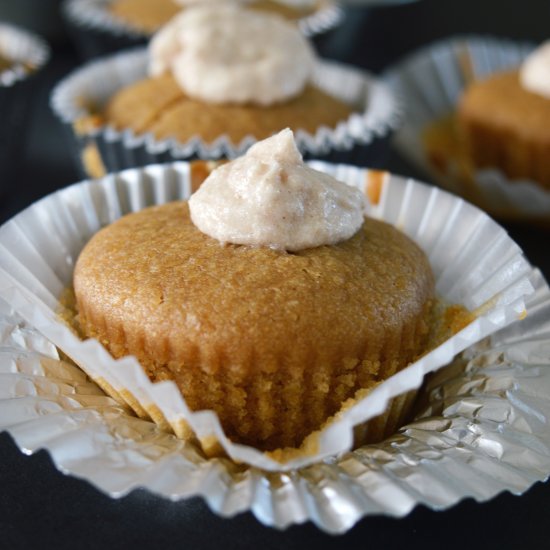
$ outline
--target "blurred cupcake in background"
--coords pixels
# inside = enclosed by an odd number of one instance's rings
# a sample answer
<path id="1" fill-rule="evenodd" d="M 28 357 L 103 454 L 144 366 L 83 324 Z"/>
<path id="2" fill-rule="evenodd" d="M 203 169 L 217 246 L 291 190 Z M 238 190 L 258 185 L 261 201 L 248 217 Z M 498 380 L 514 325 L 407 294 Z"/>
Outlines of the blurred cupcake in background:
<path id="1" fill-rule="evenodd" d="M 232 2 L 245 5 L 251 9 L 266 13 L 277 14 L 296 24 L 304 35 L 310 37 L 324 32 L 338 25 L 343 17 L 343 11 L 333 0 L 206 0 L 109 0 L 66 0 L 63 7 L 63 13 L 70 32 L 82 56 L 88 59 L 135 45 L 146 43 L 150 36 L 181 11 L 187 9 L 193 5 L 215 3 L 219 4 Z"/>
<path id="2" fill-rule="evenodd" d="M 0 22 L 0 120 L 2 120 L 2 129 L 0 133 L 0 195 L 9 191 L 12 179 L 16 176 L 17 156 L 21 153 L 25 127 L 24 120 L 28 112 L 28 106 L 32 93 L 32 79 L 38 74 L 49 58 L 49 48 L 45 42 L 37 36 L 14 25 Z"/>
<path id="3" fill-rule="evenodd" d="M 485 37 L 468 37 L 444 41 L 424 48 L 410 56 L 386 73 L 387 81 L 405 101 L 404 125 L 396 137 L 396 144 L 401 153 L 430 175 L 441 185 L 477 204 L 492 214 L 502 218 L 527 220 L 548 223 L 550 219 L 550 46 L 547 42 L 535 51 L 533 45 Z"/>
<path id="4" fill-rule="evenodd" d="M 279 16 L 245 9 L 235 4 L 205 5 L 188 9 L 176 16 L 155 35 L 148 49 L 133 50 L 99 60 L 76 71 L 55 88 L 52 98 L 53 108 L 77 141 L 76 155 L 83 161 L 86 172 L 95 178 L 109 171 L 170 160 L 198 158 L 206 160 L 238 156 L 255 142 L 288 127 L 295 131 L 299 148 L 304 154 L 331 160 L 356 161 L 378 165 L 391 132 L 399 122 L 397 104 L 386 86 L 355 69 L 316 59 L 312 47 L 296 28 Z"/>
<path id="5" fill-rule="evenodd" d="M 463 145 L 463 153 L 468 163 L 479 169 L 498 168 L 511 180 L 530 179 L 550 192 L 550 40 L 530 54 L 520 65 L 507 70 L 497 71 L 487 78 L 473 82 L 467 87 L 457 110 L 458 133 Z"/>

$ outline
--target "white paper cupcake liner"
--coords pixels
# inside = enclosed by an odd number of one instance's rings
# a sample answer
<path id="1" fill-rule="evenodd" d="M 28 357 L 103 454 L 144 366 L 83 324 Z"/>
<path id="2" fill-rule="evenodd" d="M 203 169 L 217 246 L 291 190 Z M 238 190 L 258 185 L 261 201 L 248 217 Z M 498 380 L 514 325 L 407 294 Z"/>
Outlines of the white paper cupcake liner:
<path id="1" fill-rule="evenodd" d="M 187 197 L 190 191 L 190 164 L 181 162 L 124 171 L 95 182 L 84 182 L 55 193 L 33 205 L 0 228 L 0 294 L 29 324 L 37 329 L 67 354 L 94 379 L 107 384 L 131 405 L 135 401 L 161 424 L 169 424 L 177 433 L 184 421 L 203 442 L 216 438 L 231 459 L 270 471 L 290 470 L 308 465 L 349 450 L 353 443 L 353 427 L 381 414 L 386 408 L 390 399 L 420 386 L 425 374 L 445 365 L 459 352 L 488 335 L 525 315 L 525 297 L 533 291 L 529 280 L 530 268 L 519 248 L 495 222 L 476 208 L 440 190 L 388 174 L 384 174 L 379 203 L 368 205 L 368 214 L 394 224 L 419 244 L 427 253 L 435 275 L 437 293 L 451 303 L 459 303 L 477 313 L 476 319 L 453 337 L 405 369 L 379 385 L 366 397 L 357 401 L 319 434 L 317 453 L 311 454 L 299 453 L 280 462 L 254 448 L 232 443 L 224 434 L 217 416 L 211 411 L 190 412 L 174 383 L 166 382 L 152 384 L 133 356 L 116 360 L 95 340 L 81 341 L 58 317 L 60 294 L 71 285 L 73 267 L 81 249 L 93 234 L 125 213 L 138 210 L 150 205 Z M 313 166 L 363 190 L 380 180 L 380 174 L 350 166 L 313 162 Z"/>
<path id="2" fill-rule="evenodd" d="M 74 37 L 81 50 L 86 58 L 94 57 L 125 48 L 144 43 L 150 38 L 149 34 L 112 15 L 107 7 L 114 0 L 66 0 L 62 7 L 62 13 L 69 26 L 74 32 Z M 324 0 L 314 12 L 298 20 L 298 26 L 303 35 L 307 37 L 312 37 L 330 30 L 340 24 L 344 16 L 342 8 L 335 2 Z M 310 3 L 298 0 L 294 3 L 299 6 Z"/>
<path id="3" fill-rule="evenodd" d="M 452 175 L 444 175 L 433 168 L 427 156 L 421 135 L 427 126 L 454 111 L 466 86 L 471 79 L 481 79 L 495 72 L 518 66 L 533 48 L 532 44 L 520 43 L 488 37 L 465 36 L 443 41 L 429 45 L 412 54 L 386 72 L 384 78 L 402 100 L 404 107 L 404 117 L 403 124 L 395 136 L 395 146 L 406 158 L 444 187 L 458 194 L 471 194 L 464 184 Z M 550 215 L 550 193 L 535 182 L 526 180 L 511 180 L 502 172 L 496 169 L 480 170 L 475 173 L 476 201 L 489 212 L 505 217 L 536 218 L 548 219 Z"/>
<path id="4" fill-rule="evenodd" d="M 89 64 L 73 73 L 57 85 L 52 93 L 51 104 L 55 113 L 66 126 L 72 141 L 76 146 L 76 154 L 80 162 L 87 147 L 94 146 L 99 152 L 107 172 L 173 160 L 194 158 L 213 159 L 224 157 L 233 158 L 244 153 L 257 139 L 251 134 L 235 145 L 226 134 L 210 143 L 203 142 L 198 135 L 184 144 L 171 139 L 158 140 L 150 133 L 137 135 L 131 130 L 118 131 L 109 125 L 87 135 L 75 135 L 73 127 L 74 123 L 83 117 L 91 114 L 87 109 L 90 104 L 101 108 L 117 90 L 146 77 L 147 65 L 147 53 L 144 47 L 106 57 Z M 313 134 L 299 130 L 294 133 L 298 147 L 305 155 L 318 157 L 336 152 L 352 150 L 358 144 L 366 147 L 360 151 L 367 159 L 370 146 L 373 152 L 378 152 L 377 145 L 389 136 L 398 125 L 400 118 L 400 108 L 389 88 L 378 80 L 357 69 L 331 62 L 318 61 L 312 82 L 318 87 L 350 105 L 358 106 L 360 110 L 338 124 L 335 128 L 321 127 Z"/>

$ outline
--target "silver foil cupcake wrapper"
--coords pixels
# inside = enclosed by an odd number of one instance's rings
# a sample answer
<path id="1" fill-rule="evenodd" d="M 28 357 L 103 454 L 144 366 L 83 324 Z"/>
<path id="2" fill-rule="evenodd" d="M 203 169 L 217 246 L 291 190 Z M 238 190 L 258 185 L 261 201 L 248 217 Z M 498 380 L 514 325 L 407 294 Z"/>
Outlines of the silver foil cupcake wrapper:
<path id="1" fill-rule="evenodd" d="M 422 391 L 424 405 L 418 410 L 415 420 L 393 437 L 376 445 L 364 446 L 336 459 L 289 472 L 266 472 L 222 459 L 205 459 L 195 446 L 159 430 L 153 423 L 136 418 L 93 384 L 79 368 L 60 359 L 56 347 L 14 312 L 4 300 L 0 298 L 0 430 L 7 429 L 23 452 L 30 454 L 45 448 L 60 471 L 86 480 L 113 497 L 121 497 L 140 487 L 175 501 L 201 495 L 215 513 L 228 517 L 249 510 L 264 524 L 280 528 L 307 521 L 330 533 L 343 533 L 366 515 L 404 516 L 419 504 L 441 511 L 467 497 L 483 502 L 506 490 L 519 495 L 537 481 L 547 480 L 550 470 L 550 322 L 550 289 L 536 269 L 529 277 L 536 291 L 526 301 L 528 317 L 511 325 L 469 349 L 452 364 L 436 373 Z"/>
<path id="2" fill-rule="evenodd" d="M 74 135 L 74 124 L 80 119 L 91 114 L 89 104 L 101 109 L 116 91 L 147 76 L 147 53 L 145 47 L 106 57 L 91 63 L 76 71 L 58 84 L 52 93 L 51 104 L 55 113 L 67 127 L 80 162 L 86 149 L 92 146 L 96 148 L 107 171 L 116 171 L 126 168 L 173 160 L 196 158 L 204 159 L 233 158 L 244 153 L 257 139 L 251 134 L 235 145 L 227 135 L 222 135 L 212 143 L 204 142 L 198 135 L 184 144 L 173 139 L 158 140 L 150 133 L 137 135 L 131 130 L 118 130 L 108 125 L 85 135 Z M 400 109 L 392 93 L 386 85 L 361 71 L 344 65 L 323 61 L 316 64 L 313 81 L 318 87 L 341 100 L 357 107 L 358 111 L 332 129 L 327 127 L 320 127 L 314 135 L 299 129 L 295 132 L 295 139 L 302 153 L 311 156 L 323 155 L 336 151 L 347 151 L 359 144 L 368 145 L 390 134 L 398 125 L 400 118 Z"/>
<path id="3" fill-rule="evenodd" d="M 467 189 L 452 172 L 446 175 L 434 169 L 427 156 L 422 137 L 423 132 L 431 123 L 454 112 L 465 88 L 472 79 L 481 79 L 495 72 L 517 67 L 532 49 L 534 45 L 487 37 L 464 36 L 429 45 L 412 54 L 386 72 L 384 78 L 396 93 L 403 104 L 404 112 L 403 124 L 395 136 L 395 144 L 401 154 L 444 187 L 458 194 L 467 193 Z M 550 193 L 536 182 L 527 180 L 512 180 L 496 168 L 480 170 L 475 173 L 475 184 L 480 203 L 487 211 L 500 215 L 527 218 L 550 218 Z"/>
<path id="4" fill-rule="evenodd" d="M 191 187 L 189 164 L 182 162 L 124 171 L 95 182 L 77 184 L 43 199 L 0 228 L 0 295 L 28 322 L 59 347 L 91 376 L 139 411 L 145 411 L 161 425 L 171 426 L 178 434 L 182 425 L 189 426 L 201 441 L 217 440 L 232 460 L 270 471 L 290 470 L 312 464 L 348 451 L 353 443 L 353 428 L 383 412 L 392 398 L 419 387 L 427 373 L 434 371 L 451 361 L 455 355 L 488 335 L 525 316 L 525 299 L 533 290 L 529 277 L 531 269 L 519 248 L 496 223 L 478 209 L 440 190 L 385 173 L 374 173 L 351 166 L 312 162 L 312 166 L 367 192 L 375 185 L 380 194 L 376 203 L 369 202 L 367 214 L 395 225 L 420 245 L 427 254 L 435 276 L 437 293 L 450 303 L 459 303 L 476 313 L 476 319 L 454 336 L 391 378 L 381 383 L 368 395 L 342 411 L 316 437 L 316 452 L 306 449 L 276 458 L 256 449 L 231 442 L 225 435 L 216 414 L 211 411 L 190 411 L 173 382 L 151 383 L 135 358 L 129 356 L 115 361 L 96 340 L 81 341 L 59 318 L 59 296 L 71 284 L 73 267 L 81 249 L 95 232 L 126 213 L 151 205 L 188 197 Z"/>

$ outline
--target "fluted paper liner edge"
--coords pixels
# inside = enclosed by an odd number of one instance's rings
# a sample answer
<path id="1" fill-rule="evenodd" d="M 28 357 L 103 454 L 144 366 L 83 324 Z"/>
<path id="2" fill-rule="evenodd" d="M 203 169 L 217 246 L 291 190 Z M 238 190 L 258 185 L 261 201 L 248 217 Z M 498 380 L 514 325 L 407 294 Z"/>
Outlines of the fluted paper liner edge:
<path id="1" fill-rule="evenodd" d="M 0 299 L 0 430 L 7 429 L 21 450 L 29 454 L 45 448 L 59 471 L 85 479 L 113 498 L 122 497 L 138 486 L 175 501 L 201 495 L 214 512 L 226 517 L 248 510 L 262 523 L 280 528 L 310 520 L 329 533 L 344 533 L 363 516 L 383 514 L 402 517 L 419 503 L 438 511 L 468 497 L 482 502 L 505 490 L 520 495 L 536 481 L 547 479 L 550 472 L 550 356 L 550 289 L 537 269 L 529 277 L 536 291 L 527 298 L 528 316 L 468 349 L 449 366 L 438 371 L 421 392 L 425 401 L 416 413 L 416 419 L 392 437 L 376 445 L 363 446 L 335 460 L 286 473 L 263 472 L 251 467 L 244 469 L 228 460 L 206 459 L 197 452 L 195 446 L 158 430 L 153 423 L 136 418 L 99 392 L 79 368 L 59 359 L 56 347 L 28 325 Z"/>
<path id="2" fill-rule="evenodd" d="M 188 423 L 201 440 L 217 439 L 232 459 L 267 470 L 291 470 L 349 450 L 353 441 L 353 426 L 383 413 L 390 398 L 420 386 L 425 375 L 448 363 L 458 353 L 481 339 L 525 315 L 525 298 L 533 289 L 529 279 L 530 267 L 519 248 L 495 222 L 477 208 L 443 191 L 384 173 L 379 203 L 368 205 L 367 214 L 394 224 L 419 244 L 427 254 L 435 274 L 437 293 L 450 302 L 459 303 L 480 313 L 470 325 L 419 360 L 381 384 L 367 396 L 345 411 L 318 436 L 318 451 L 313 455 L 303 455 L 283 463 L 278 462 L 254 448 L 232 443 L 225 436 L 216 415 L 210 411 L 190 412 L 173 382 L 152 384 L 133 356 L 116 360 L 95 340 L 80 341 L 58 318 L 58 299 L 62 291 L 71 284 L 73 266 L 82 247 L 97 230 L 126 213 L 150 205 L 187 197 L 190 190 L 190 164 L 183 162 L 123 171 L 94 182 L 84 182 L 50 195 L 27 209 L 0 228 L 0 295 L 24 318 L 80 365 L 94 379 L 106 381 L 119 392 L 128 392 L 148 411 L 153 405 L 173 427 Z M 313 166 L 365 191 L 372 181 L 369 170 L 312 161 Z M 374 180 L 380 182 L 380 174 L 375 174 Z"/>

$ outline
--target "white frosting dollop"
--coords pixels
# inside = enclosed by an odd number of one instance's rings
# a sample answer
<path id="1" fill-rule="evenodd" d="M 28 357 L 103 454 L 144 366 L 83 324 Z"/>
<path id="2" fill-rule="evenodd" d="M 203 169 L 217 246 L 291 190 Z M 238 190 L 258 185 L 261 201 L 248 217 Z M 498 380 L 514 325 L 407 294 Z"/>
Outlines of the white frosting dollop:
<path id="1" fill-rule="evenodd" d="M 246 155 L 214 170 L 189 200 L 191 219 L 200 231 L 224 243 L 264 246 L 282 250 L 294 251 L 337 243 L 353 236 L 362 225 L 364 214 L 364 197 L 360 191 L 304 164 L 302 157 L 295 144 L 292 130 L 286 129 L 276 135 L 259 142 L 250 148 Z"/>
<path id="2" fill-rule="evenodd" d="M 525 59 L 520 68 L 519 75 L 521 85 L 524 89 L 544 97 L 550 99 L 550 40 L 542 44 Z"/>
<path id="3" fill-rule="evenodd" d="M 177 15 L 153 37 L 149 47 L 149 74 L 156 77 L 170 70 L 184 92 L 191 97 L 213 103 L 252 103 L 267 105 L 287 100 L 301 93 L 312 73 L 314 61 L 313 49 L 295 26 L 278 16 L 246 10 L 233 3 L 222 4 L 208 3 L 204 5 L 194 6 Z"/>

